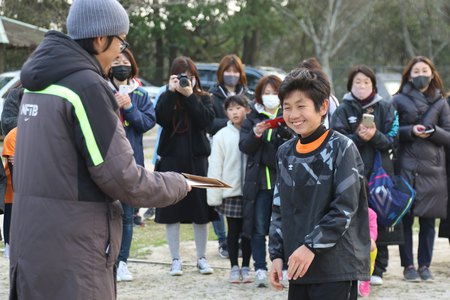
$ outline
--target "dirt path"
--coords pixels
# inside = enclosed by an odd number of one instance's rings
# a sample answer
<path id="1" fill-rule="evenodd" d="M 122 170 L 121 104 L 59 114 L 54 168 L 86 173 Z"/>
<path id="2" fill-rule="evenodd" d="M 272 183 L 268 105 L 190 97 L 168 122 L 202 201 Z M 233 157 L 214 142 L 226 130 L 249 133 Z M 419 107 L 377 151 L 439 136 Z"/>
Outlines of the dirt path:
<path id="1" fill-rule="evenodd" d="M 172 277 L 168 275 L 169 265 L 136 263 L 130 262 L 130 268 L 137 279 L 130 283 L 119 283 L 119 300 L 131 299 L 234 299 L 287 299 L 286 291 L 278 292 L 270 288 L 257 288 L 252 284 L 231 284 L 227 283 L 229 263 L 227 259 L 221 259 L 217 254 L 215 242 L 209 242 L 208 249 L 208 259 L 211 265 L 215 267 L 215 274 L 206 276 L 198 274 L 194 266 L 195 262 L 195 250 L 193 242 L 183 243 L 181 254 L 185 262 L 184 275 L 180 277 Z M 435 277 L 435 283 L 410 283 L 403 281 L 398 252 L 398 247 L 390 247 L 390 265 L 384 279 L 384 285 L 380 287 L 373 287 L 370 299 L 418 299 L 422 300 L 429 299 L 450 299 L 450 247 L 447 239 L 436 239 L 433 264 L 431 268 Z M 155 249 L 147 260 L 156 261 L 168 261 L 168 249 L 166 245 Z"/>
<path id="2" fill-rule="evenodd" d="M 153 253 L 148 256 L 146 260 L 129 262 L 129 268 L 136 279 L 129 283 L 118 282 L 118 300 L 155 299 L 212 299 L 216 300 L 267 299 L 287 299 L 286 291 L 278 292 L 270 288 L 257 288 L 252 284 L 231 284 L 227 282 L 229 263 L 227 259 L 223 259 L 218 256 L 215 242 L 208 242 L 208 260 L 215 269 L 214 275 L 200 275 L 195 268 L 195 248 L 193 242 L 184 242 L 181 247 L 181 252 L 184 262 L 184 275 L 180 277 L 173 277 L 168 274 L 169 265 L 161 262 L 169 262 L 168 246 L 163 246 L 152 249 Z M 450 300 L 450 248 L 447 239 L 436 239 L 433 261 L 431 268 L 435 277 L 435 283 L 409 283 L 402 280 L 402 270 L 400 266 L 397 247 L 390 247 L 390 265 L 384 279 L 384 286 L 372 288 L 372 293 L 369 299 L 405 299 L 409 300 L 418 299 L 422 300 L 429 299 Z M 8 260 L 1 255 L 0 260 L 0 299 L 8 299 Z"/>

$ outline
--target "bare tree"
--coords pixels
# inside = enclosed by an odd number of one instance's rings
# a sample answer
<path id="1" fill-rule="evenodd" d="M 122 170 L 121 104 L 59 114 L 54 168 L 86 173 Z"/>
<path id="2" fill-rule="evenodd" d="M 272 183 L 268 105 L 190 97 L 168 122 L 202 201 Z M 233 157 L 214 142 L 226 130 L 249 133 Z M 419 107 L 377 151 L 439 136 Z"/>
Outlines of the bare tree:
<path id="1" fill-rule="evenodd" d="M 300 1 L 287 1 L 285 5 L 281 4 L 277 1 L 273 1 L 274 6 L 310 38 L 314 45 L 315 53 L 321 62 L 324 70 L 331 79 L 330 59 L 336 54 L 352 33 L 357 30 L 359 25 L 366 19 L 373 7 L 375 1 L 365 0 L 304 0 Z"/>

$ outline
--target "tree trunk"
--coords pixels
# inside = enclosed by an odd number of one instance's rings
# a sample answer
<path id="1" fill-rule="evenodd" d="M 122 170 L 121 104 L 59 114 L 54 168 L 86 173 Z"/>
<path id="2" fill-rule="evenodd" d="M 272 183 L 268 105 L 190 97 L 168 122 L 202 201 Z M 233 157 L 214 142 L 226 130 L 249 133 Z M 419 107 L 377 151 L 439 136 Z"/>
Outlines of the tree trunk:
<path id="1" fill-rule="evenodd" d="M 164 70 L 164 46 L 163 48 L 164 42 L 162 36 L 159 37 L 155 39 L 155 58 L 156 62 L 155 63 L 154 80 L 154 84 L 158 85 L 162 85 L 164 81 L 165 77 Z"/>
<path id="2" fill-rule="evenodd" d="M 255 64 L 257 60 L 257 55 L 259 51 L 259 42 L 260 30 L 256 29 L 251 32 L 251 36 L 246 35 L 244 38 L 243 45 L 243 52 L 242 59 L 244 64 L 251 65 L 255 65 Z"/>

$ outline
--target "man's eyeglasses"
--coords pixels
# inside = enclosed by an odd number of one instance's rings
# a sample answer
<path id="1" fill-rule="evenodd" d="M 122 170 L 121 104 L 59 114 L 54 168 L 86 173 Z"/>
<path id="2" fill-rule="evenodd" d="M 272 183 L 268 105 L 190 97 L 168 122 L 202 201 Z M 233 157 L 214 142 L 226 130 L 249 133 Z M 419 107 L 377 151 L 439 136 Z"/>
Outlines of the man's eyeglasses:
<path id="1" fill-rule="evenodd" d="M 129 44 L 119 36 L 115 35 L 117 36 L 113 36 L 116 37 L 121 43 L 120 50 L 121 54 L 128 46 L 129 48 Z"/>

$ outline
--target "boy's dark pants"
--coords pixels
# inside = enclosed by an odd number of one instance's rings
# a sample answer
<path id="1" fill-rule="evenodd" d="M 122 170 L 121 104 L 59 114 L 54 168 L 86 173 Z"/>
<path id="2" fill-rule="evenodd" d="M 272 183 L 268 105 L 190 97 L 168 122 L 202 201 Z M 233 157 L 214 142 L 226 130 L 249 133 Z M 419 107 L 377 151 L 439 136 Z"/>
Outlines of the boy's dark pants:
<path id="1" fill-rule="evenodd" d="M 343 281 L 341 282 L 334 282 L 315 284 L 294 284 L 290 283 L 289 287 L 288 296 L 288 300 L 352 300 L 357 299 L 357 281 Z"/>

